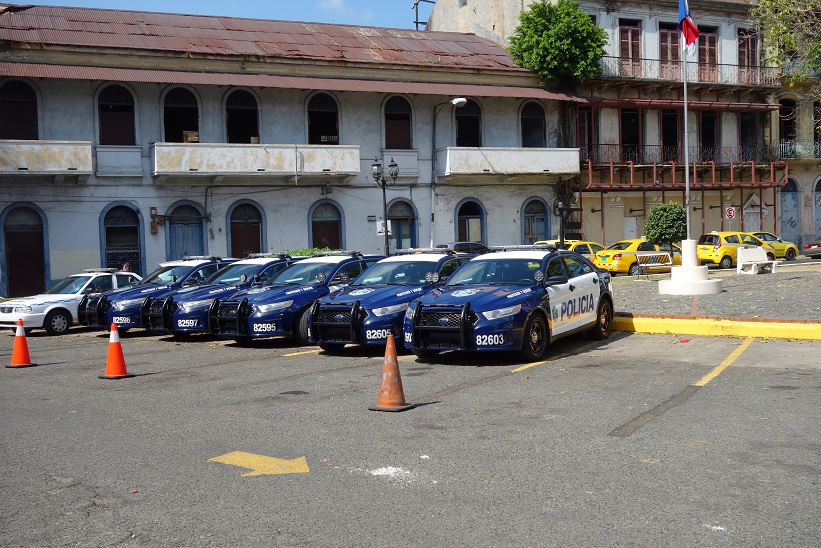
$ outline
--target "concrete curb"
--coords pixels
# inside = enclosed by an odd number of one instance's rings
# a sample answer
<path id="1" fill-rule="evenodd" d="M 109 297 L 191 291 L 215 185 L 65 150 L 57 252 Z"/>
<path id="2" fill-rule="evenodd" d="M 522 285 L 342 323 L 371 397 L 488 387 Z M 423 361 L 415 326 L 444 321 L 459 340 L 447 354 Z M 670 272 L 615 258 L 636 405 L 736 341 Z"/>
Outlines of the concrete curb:
<path id="1" fill-rule="evenodd" d="M 752 337 L 782 339 L 821 340 L 821 321 L 807 320 L 782 320 L 751 318 L 730 318 L 646 315 L 641 314 L 617 313 L 613 320 L 612 329 L 618 331 L 659 334 Z"/>

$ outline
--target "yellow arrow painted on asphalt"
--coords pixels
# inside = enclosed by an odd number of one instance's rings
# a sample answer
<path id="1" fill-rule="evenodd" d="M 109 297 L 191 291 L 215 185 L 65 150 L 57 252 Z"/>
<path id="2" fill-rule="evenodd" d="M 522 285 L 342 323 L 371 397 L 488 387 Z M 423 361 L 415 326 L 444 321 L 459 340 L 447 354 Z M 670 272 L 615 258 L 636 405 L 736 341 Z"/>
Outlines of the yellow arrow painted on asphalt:
<path id="1" fill-rule="evenodd" d="M 289 460 L 271 457 L 239 451 L 236 451 L 209 459 L 209 461 L 232 465 L 250 469 L 252 471 L 241 475 L 244 477 L 251 476 L 284 474 L 303 473 L 308 473 L 309 469 L 305 457 L 301 457 Z"/>

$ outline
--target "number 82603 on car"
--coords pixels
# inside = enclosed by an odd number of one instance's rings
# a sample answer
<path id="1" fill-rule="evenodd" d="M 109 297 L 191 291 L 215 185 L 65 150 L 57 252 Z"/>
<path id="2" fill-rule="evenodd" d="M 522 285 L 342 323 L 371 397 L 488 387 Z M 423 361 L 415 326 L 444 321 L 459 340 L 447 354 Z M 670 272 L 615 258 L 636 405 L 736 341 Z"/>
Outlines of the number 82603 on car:
<path id="1" fill-rule="evenodd" d="M 405 345 L 419 357 L 429 359 L 446 350 L 480 351 L 517 351 L 527 361 L 541 360 L 552 340 L 583 331 L 596 340 L 609 337 L 613 316 L 612 284 L 610 274 L 597 268 L 587 259 L 576 253 L 550 247 L 542 248 L 527 246 L 521 249 L 508 248 L 474 258 L 455 272 L 446 283 L 409 304 L 405 315 L 403 327 Z"/>

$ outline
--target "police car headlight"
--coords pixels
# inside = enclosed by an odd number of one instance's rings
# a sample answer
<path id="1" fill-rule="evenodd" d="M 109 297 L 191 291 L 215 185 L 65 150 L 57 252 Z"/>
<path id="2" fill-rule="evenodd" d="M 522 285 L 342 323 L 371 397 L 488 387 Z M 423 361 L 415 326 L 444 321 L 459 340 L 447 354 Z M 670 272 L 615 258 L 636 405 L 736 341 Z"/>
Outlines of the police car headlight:
<path id="1" fill-rule="evenodd" d="M 210 305 L 213 301 L 213 299 L 206 299 L 204 300 L 192 301 L 179 304 L 179 309 L 188 312 L 201 308 L 204 308 Z"/>
<path id="2" fill-rule="evenodd" d="M 132 299 L 125 300 L 114 303 L 113 308 L 120 310 L 142 303 L 145 299 L 143 296 L 142 298 Z"/>
<path id="3" fill-rule="evenodd" d="M 32 307 L 30 306 L 15 306 L 13 310 L 14 313 L 25 313 L 32 312 Z"/>
<path id="4" fill-rule="evenodd" d="M 373 309 L 372 312 L 378 317 L 392 315 L 399 313 L 403 311 L 408 308 L 408 303 L 399 304 L 383 307 Z"/>
<path id="5" fill-rule="evenodd" d="M 521 308 L 521 304 L 513 306 L 482 312 L 482 315 L 488 320 L 494 320 L 514 315 L 520 312 Z"/>
<path id="6" fill-rule="evenodd" d="M 285 309 L 289 307 L 293 304 L 293 300 L 288 300 L 274 303 L 258 305 L 254 305 L 255 312 L 266 313 L 279 310 Z"/>

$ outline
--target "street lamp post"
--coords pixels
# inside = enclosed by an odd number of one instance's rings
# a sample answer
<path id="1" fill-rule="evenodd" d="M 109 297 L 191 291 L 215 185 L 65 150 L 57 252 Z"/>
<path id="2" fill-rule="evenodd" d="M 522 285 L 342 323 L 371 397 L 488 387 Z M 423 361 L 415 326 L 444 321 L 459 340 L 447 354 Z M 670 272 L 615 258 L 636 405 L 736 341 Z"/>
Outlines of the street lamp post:
<path id="1" fill-rule="evenodd" d="M 441 110 L 445 105 L 451 105 L 452 107 L 461 108 L 467 104 L 467 99 L 463 97 L 456 97 L 451 100 L 434 105 L 432 121 L 432 141 L 431 180 L 430 184 L 431 194 L 430 198 L 431 204 L 431 217 L 430 240 L 430 247 L 434 247 L 434 225 L 435 195 L 436 173 L 436 156 L 437 136 L 436 123 L 437 117 Z"/>
<path id="2" fill-rule="evenodd" d="M 388 217 L 386 191 L 387 185 L 394 185 L 399 174 L 399 169 L 397 164 L 392 157 L 388 169 L 388 173 L 391 179 L 390 183 L 383 175 L 383 167 L 376 157 L 372 167 L 372 175 L 377 185 L 381 187 L 382 192 L 384 234 L 384 244 L 385 256 L 389 255 Z"/>

